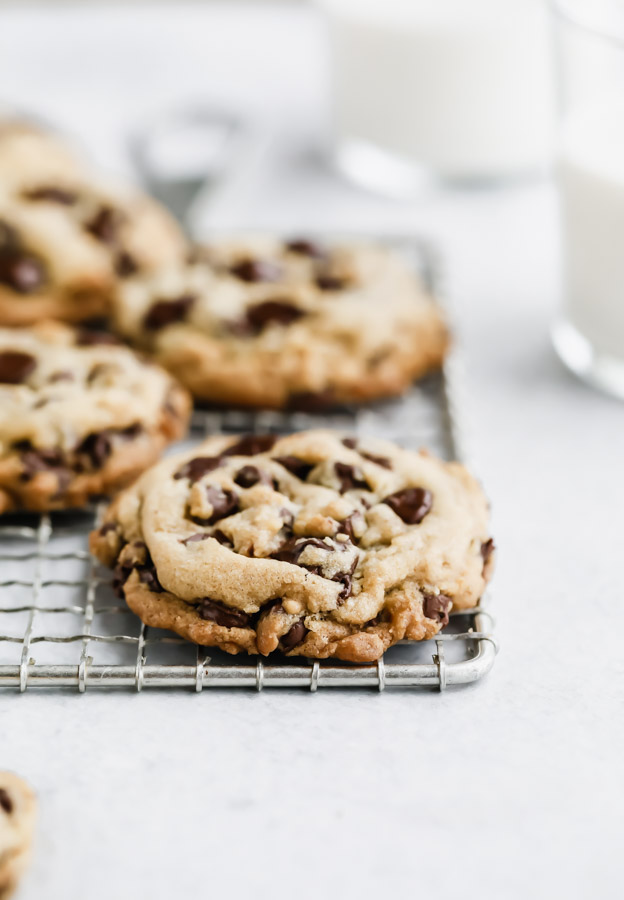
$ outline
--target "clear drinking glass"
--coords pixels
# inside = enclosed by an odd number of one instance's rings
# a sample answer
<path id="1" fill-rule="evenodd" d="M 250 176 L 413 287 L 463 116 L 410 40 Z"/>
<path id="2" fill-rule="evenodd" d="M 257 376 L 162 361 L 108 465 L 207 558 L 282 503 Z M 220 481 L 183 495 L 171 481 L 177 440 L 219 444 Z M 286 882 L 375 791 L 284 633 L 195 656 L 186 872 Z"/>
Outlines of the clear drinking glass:
<path id="1" fill-rule="evenodd" d="M 553 13 L 560 89 L 560 121 L 556 171 L 560 204 L 563 263 L 563 305 L 553 330 L 554 345 L 563 362 L 581 378 L 624 399 L 624 0 L 550 0 Z"/>

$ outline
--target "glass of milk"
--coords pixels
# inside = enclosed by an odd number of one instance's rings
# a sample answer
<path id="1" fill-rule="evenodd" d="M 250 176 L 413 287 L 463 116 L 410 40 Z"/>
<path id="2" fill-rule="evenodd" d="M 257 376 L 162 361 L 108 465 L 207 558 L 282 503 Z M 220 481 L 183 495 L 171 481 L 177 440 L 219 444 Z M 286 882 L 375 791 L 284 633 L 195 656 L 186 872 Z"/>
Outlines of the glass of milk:
<path id="1" fill-rule="evenodd" d="M 560 76 L 561 120 L 556 167 L 561 217 L 563 273 L 563 301 L 561 313 L 553 329 L 554 346 L 564 363 L 579 376 L 608 392 L 624 398 L 624 0 L 552 0 Z"/>
<path id="2" fill-rule="evenodd" d="M 333 130 L 339 164 L 355 179 L 380 187 L 408 185 L 409 177 L 433 173 L 446 179 L 470 181 L 497 179 L 542 171 L 551 159 L 555 128 L 552 53 L 546 0 L 318 0 L 326 15 L 329 36 Z"/>

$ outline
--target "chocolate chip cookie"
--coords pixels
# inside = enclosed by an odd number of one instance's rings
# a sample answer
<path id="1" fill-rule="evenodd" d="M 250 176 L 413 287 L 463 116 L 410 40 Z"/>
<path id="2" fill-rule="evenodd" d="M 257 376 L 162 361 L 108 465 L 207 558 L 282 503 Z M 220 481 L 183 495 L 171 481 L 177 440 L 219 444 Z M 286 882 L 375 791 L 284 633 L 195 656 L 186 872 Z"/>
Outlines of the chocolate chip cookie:
<path id="1" fill-rule="evenodd" d="M 187 266 L 165 267 L 149 276 L 127 279 L 119 293 L 115 308 L 116 327 L 126 338 L 147 349 L 202 401 L 273 408 L 323 408 L 402 393 L 413 379 L 441 365 L 447 343 L 447 333 L 438 308 L 427 295 L 408 264 L 398 254 L 377 245 L 324 246 L 307 240 L 285 241 L 268 237 L 215 243 L 196 252 Z"/>
<path id="2" fill-rule="evenodd" d="M 102 316 L 108 313 L 112 295 L 124 278 L 184 258 L 187 251 L 186 243 L 176 223 L 154 200 L 133 190 L 106 183 L 101 176 L 92 172 L 56 138 L 21 123 L 0 124 L 0 325 L 28 325 L 47 317 L 74 322 Z"/>
<path id="3" fill-rule="evenodd" d="M 141 360 L 128 348 L 112 345 L 108 335 L 77 331 L 58 323 L 45 323 L 32 329 L 0 329 L 0 513 L 15 510 L 46 510 L 79 507 L 128 483 L 158 458 L 165 445 L 184 434 L 190 411 L 190 398 L 169 374 L 152 364 Z"/>
<path id="4" fill-rule="evenodd" d="M 0 772 L 0 898 L 4 900 L 11 895 L 28 862 L 35 821 L 36 804 L 33 792 L 25 782 L 11 772 Z"/>
<path id="5" fill-rule="evenodd" d="M 450 610 L 473 607 L 480 599 L 492 570 L 493 548 L 488 529 L 488 505 L 479 485 L 463 466 L 365 437 L 359 441 L 324 429 L 278 438 L 274 436 L 212 437 L 196 448 L 153 467 L 113 502 L 100 529 L 91 534 L 91 549 L 102 562 L 115 569 L 115 587 L 133 611 L 148 625 L 172 630 L 197 644 L 266 655 L 277 649 L 290 656 L 332 657 L 359 662 L 375 660 L 396 641 L 430 639 L 447 624 Z"/>

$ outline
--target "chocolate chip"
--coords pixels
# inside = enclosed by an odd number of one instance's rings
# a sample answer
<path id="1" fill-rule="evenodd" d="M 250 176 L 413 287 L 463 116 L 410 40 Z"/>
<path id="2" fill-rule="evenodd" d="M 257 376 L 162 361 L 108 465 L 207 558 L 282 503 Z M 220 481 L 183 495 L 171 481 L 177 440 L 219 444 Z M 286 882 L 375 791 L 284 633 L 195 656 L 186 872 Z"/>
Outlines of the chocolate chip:
<path id="1" fill-rule="evenodd" d="M 355 438 L 347 437 L 342 440 L 342 444 L 346 447 L 350 449 L 354 450 L 358 447 L 358 442 Z"/>
<path id="2" fill-rule="evenodd" d="M 112 452 L 112 441 L 109 432 L 105 430 L 100 432 L 95 432 L 86 436 L 76 447 L 76 453 L 80 456 L 86 456 L 91 466 L 96 469 L 102 467 Z"/>
<path id="3" fill-rule="evenodd" d="M 344 279 L 334 275 L 328 274 L 319 274 L 316 279 L 316 284 L 321 290 L 328 291 L 336 291 L 344 289 L 347 285 L 347 281 Z"/>
<path id="4" fill-rule="evenodd" d="M 110 206 L 104 205 L 99 209 L 91 220 L 85 224 L 85 230 L 94 236 L 95 238 L 103 243 L 110 245 L 114 244 L 117 239 L 119 227 L 123 220 L 123 214 L 118 210 Z"/>
<path id="5" fill-rule="evenodd" d="M 222 465 L 222 461 L 221 457 L 196 457 L 185 463 L 174 475 L 174 479 L 178 480 L 184 478 L 188 478 L 191 483 L 194 483 L 201 479 L 204 475 L 212 471 Z"/>
<path id="6" fill-rule="evenodd" d="M 239 507 L 237 495 L 233 492 L 222 489 L 212 485 L 208 485 L 206 492 L 207 499 L 214 510 L 208 519 L 196 517 L 191 517 L 198 523 L 204 525 L 211 525 L 222 519 L 234 514 L 238 511 Z"/>
<path id="7" fill-rule="evenodd" d="M 281 267 L 277 264 L 273 262 L 260 260 L 256 260 L 249 258 L 241 261 L 232 266 L 230 270 L 233 275 L 246 282 L 270 282 L 277 281 L 280 277 L 282 273 Z"/>
<path id="8" fill-rule="evenodd" d="M 355 537 L 353 527 L 353 520 L 357 517 L 362 518 L 361 513 L 356 511 L 344 519 L 339 522 L 338 534 L 346 534 L 353 543 L 357 542 L 358 538 Z"/>
<path id="9" fill-rule="evenodd" d="M 77 202 L 78 196 L 76 192 L 53 186 L 43 186 L 23 192 L 23 197 L 28 200 L 35 201 L 47 201 L 69 206 Z"/>
<path id="10" fill-rule="evenodd" d="M 434 594 L 423 592 L 423 609 L 424 615 L 428 618 L 438 622 L 443 626 L 447 625 L 449 621 L 449 614 L 452 604 L 452 599 L 444 594 Z"/>
<path id="11" fill-rule="evenodd" d="M 62 471 L 65 461 L 62 451 L 53 448 L 43 449 L 36 448 L 31 445 L 29 441 L 22 441 L 15 444 L 15 449 L 20 452 L 23 471 L 20 476 L 21 480 L 28 480 L 38 473 L 43 471 L 58 470 Z"/>
<path id="12" fill-rule="evenodd" d="M 484 567 L 486 566 L 492 555 L 495 549 L 494 540 L 491 538 L 481 544 L 481 554 L 483 559 Z"/>
<path id="13" fill-rule="evenodd" d="M 190 535 L 186 538 L 181 540 L 182 545 L 187 545 L 190 543 L 194 543 L 203 541 L 213 536 L 206 532 L 201 532 Z"/>
<path id="14" fill-rule="evenodd" d="M 349 464 L 337 462 L 334 467 L 335 472 L 340 482 L 340 493 L 344 493 L 350 490 L 359 489 L 370 490 L 368 483 L 364 480 L 364 476 L 360 469 Z"/>
<path id="15" fill-rule="evenodd" d="M 303 460 L 295 456 L 273 457 L 273 461 L 278 463 L 288 470 L 292 474 L 304 482 L 314 467 L 314 465 L 306 462 Z"/>
<path id="16" fill-rule="evenodd" d="M 0 352 L 0 383 L 7 384 L 19 384 L 24 382 L 36 367 L 36 358 L 30 354 L 19 351 L 9 351 Z"/>
<path id="17" fill-rule="evenodd" d="M 306 256 L 315 259 L 325 259 L 327 255 L 325 249 L 315 242 L 305 239 L 296 239 L 286 243 L 285 248 L 289 251 L 296 254 Z"/>
<path id="18" fill-rule="evenodd" d="M 360 451 L 361 456 L 381 467 L 388 469 L 392 469 L 392 465 L 390 460 L 384 457 L 378 456 L 362 451 Z"/>
<path id="19" fill-rule="evenodd" d="M 295 517 L 291 510 L 283 506 L 280 510 L 280 515 L 284 522 L 284 528 L 291 529 L 294 522 Z"/>
<path id="20" fill-rule="evenodd" d="M 386 504 L 407 524 L 419 524 L 431 510 L 433 501 L 433 497 L 430 491 L 419 487 L 413 488 L 406 488 L 384 498 L 382 502 Z"/>
<path id="21" fill-rule="evenodd" d="M 253 486 L 263 479 L 263 475 L 257 467 L 249 465 L 245 465 L 239 470 L 234 479 L 235 483 L 244 488 L 249 488 Z"/>
<path id="22" fill-rule="evenodd" d="M 250 456 L 269 451 L 273 447 L 277 440 L 277 435 L 265 435 L 249 434 L 241 437 L 236 443 L 232 445 L 223 452 L 222 456 L 234 456 L 238 455 L 245 456 Z"/>
<path id="23" fill-rule="evenodd" d="M 343 588 L 338 595 L 338 601 L 344 601 L 351 595 L 352 589 L 352 573 L 343 573 L 335 576 L 330 580 L 332 580 L 343 584 Z"/>
<path id="24" fill-rule="evenodd" d="M 5 788 L 0 787 L 0 806 L 4 811 L 7 815 L 11 815 L 14 809 L 14 805 L 12 799 L 8 793 Z"/>
<path id="25" fill-rule="evenodd" d="M 219 543 L 224 546 L 231 548 L 233 548 L 233 543 L 229 537 L 225 533 L 219 529 L 217 529 L 212 533 L 212 537 Z"/>
<path id="26" fill-rule="evenodd" d="M 287 301 L 277 300 L 268 300 L 248 308 L 246 313 L 247 319 L 252 330 L 257 334 L 270 324 L 275 323 L 285 326 L 289 325 L 294 322 L 305 316 L 305 312 Z"/>
<path id="27" fill-rule="evenodd" d="M 188 313 L 195 300 L 194 295 L 183 295 L 175 299 L 165 300 L 160 300 L 153 304 L 146 314 L 143 320 L 144 327 L 149 330 L 158 330 L 176 322 L 183 320 Z"/>
<path id="28" fill-rule="evenodd" d="M 45 270 L 43 264 L 40 260 L 16 247 L 8 247 L 0 251 L 0 283 L 4 284 L 21 294 L 28 294 L 37 290 L 45 280 Z"/>
<path id="29" fill-rule="evenodd" d="M 76 336 L 75 342 L 77 346 L 115 345 L 120 345 L 119 341 L 114 335 L 104 331 L 91 330 L 83 329 L 78 332 Z"/>
<path id="30" fill-rule="evenodd" d="M 164 590 L 158 579 L 155 568 L 152 563 L 149 565 L 136 567 L 139 574 L 139 580 L 147 586 L 151 592 L 162 593 Z"/>
<path id="31" fill-rule="evenodd" d="M 198 602 L 197 610 L 202 619 L 215 622 L 218 625 L 229 628 L 242 628 L 248 625 L 250 616 L 242 611 L 230 608 L 219 602 L 208 598 L 204 598 Z"/>
<path id="32" fill-rule="evenodd" d="M 302 642 L 309 630 L 305 627 L 303 618 L 293 624 L 287 633 L 280 638 L 280 643 L 285 651 L 289 651 Z"/>
<path id="33" fill-rule="evenodd" d="M 324 412 L 328 409 L 336 405 L 336 399 L 334 390 L 330 388 L 325 390 L 316 392 L 307 391 L 291 393 L 288 399 L 287 408 L 293 410 L 316 413 L 317 412 Z"/>
<path id="34" fill-rule="evenodd" d="M 126 251 L 120 251 L 117 255 L 114 261 L 115 272 L 119 277 L 124 278 L 129 277 L 135 274 L 139 271 L 139 266 L 134 257 Z"/>
<path id="35" fill-rule="evenodd" d="M 308 538 L 299 536 L 295 536 L 286 540 L 282 545 L 279 550 L 271 555 L 271 558 L 277 560 L 299 565 L 299 558 L 304 550 L 309 546 L 320 548 L 328 552 L 334 549 L 319 538 Z"/>

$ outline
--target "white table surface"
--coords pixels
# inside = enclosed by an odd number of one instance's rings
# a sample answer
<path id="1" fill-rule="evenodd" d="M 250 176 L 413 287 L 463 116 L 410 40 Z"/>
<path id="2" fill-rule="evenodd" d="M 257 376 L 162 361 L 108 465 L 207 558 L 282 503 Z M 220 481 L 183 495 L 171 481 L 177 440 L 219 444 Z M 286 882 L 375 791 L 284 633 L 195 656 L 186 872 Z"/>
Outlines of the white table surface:
<path id="1" fill-rule="evenodd" d="M 198 213 L 197 224 L 353 228 L 432 235 L 445 249 L 458 327 L 468 362 L 472 444 L 494 508 L 494 527 L 500 551 L 494 590 L 501 654 L 485 682 L 441 695 L 433 692 L 297 692 L 109 693 L 37 692 L 0 694 L 0 765 L 23 773 L 39 791 L 41 813 L 33 866 L 19 893 L 20 900 L 263 896 L 269 892 L 328 897 L 608 898 L 621 896 L 623 783 L 622 650 L 624 599 L 622 586 L 624 407 L 572 380 L 555 359 L 547 337 L 557 295 L 556 223 L 553 190 L 546 180 L 496 189 L 438 191 L 414 203 L 400 204 L 357 193 L 317 167 L 308 149 L 323 117 L 322 43 L 317 21 L 302 9 L 176 3 L 175 7 L 93 9 L 0 11 L 0 94 L 78 131 L 103 163 L 123 165 L 121 136 L 139 113 L 190 95 L 215 99 L 272 125 L 278 135 L 274 154 L 225 198 Z"/>

